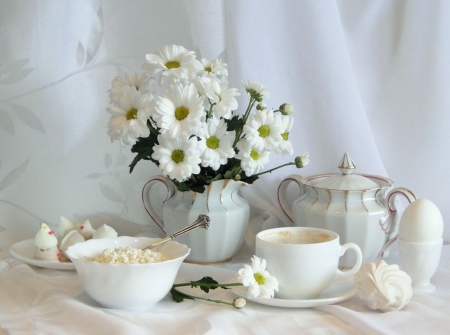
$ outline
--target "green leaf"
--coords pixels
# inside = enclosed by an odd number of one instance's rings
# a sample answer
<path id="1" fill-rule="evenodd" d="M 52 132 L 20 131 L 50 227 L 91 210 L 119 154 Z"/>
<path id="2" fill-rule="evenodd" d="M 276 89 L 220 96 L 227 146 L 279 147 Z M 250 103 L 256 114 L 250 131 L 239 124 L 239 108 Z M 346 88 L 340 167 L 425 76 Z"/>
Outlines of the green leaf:
<path id="1" fill-rule="evenodd" d="M 191 186 L 190 189 L 191 190 L 198 193 L 203 193 L 205 191 L 205 187 L 203 185 L 199 185 L 197 186 Z"/>
<path id="2" fill-rule="evenodd" d="M 213 277 L 206 276 L 201 279 L 197 281 L 191 281 L 191 287 L 198 287 L 203 291 L 207 293 L 209 293 L 210 288 L 212 290 L 213 290 L 217 288 L 219 284 L 219 283 L 212 278 Z"/>
<path id="3" fill-rule="evenodd" d="M 193 300 L 195 299 L 191 296 L 183 293 L 174 288 L 172 288 L 170 292 L 173 300 L 174 301 L 178 303 L 182 302 L 185 299 L 189 299 Z"/>
<path id="4" fill-rule="evenodd" d="M 243 128 L 244 124 L 243 119 L 241 119 L 237 114 L 230 119 L 229 120 L 225 120 L 227 124 L 227 131 L 232 131 Z"/>

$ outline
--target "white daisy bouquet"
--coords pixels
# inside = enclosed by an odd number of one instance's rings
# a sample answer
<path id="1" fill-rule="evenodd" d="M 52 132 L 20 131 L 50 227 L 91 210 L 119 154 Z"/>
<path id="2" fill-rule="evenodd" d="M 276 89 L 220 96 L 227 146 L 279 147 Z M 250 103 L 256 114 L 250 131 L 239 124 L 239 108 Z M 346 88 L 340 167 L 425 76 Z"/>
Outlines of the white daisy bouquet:
<path id="1" fill-rule="evenodd" d="M 140 160 L 149 160 L 156 164 L 164 175 L 171 179 L 180 191 L 190 190 L 202 193 L 207 185 L 216 180 L 225 179 L 240 180 L 252 184 L 260 175 L 288 165 L 295 165 L 300 169 L 310 161 L 307 154 L 295 158 L 294 162 L 287 163 L 267 171 L 261 172 L 271 153 L 290 155 L 294 152 L 289 139 L 289 133 L 293 124 L 292 114 L 294 110 L 290 104 L 283 104 L 276 110 L 268 109 L 263 100 L 270 95 L 263 85 L 249 80 L 243 80 L 243 86 L 248 96 L 248 105 L 243 113 L 238 113 L 238 103 L 236 99 L 240 94 L 237 88 L 229 88 L 226 79 L 228 74 L 227 65 L 219 59 L 211 60 L 197 59 L 195 53 L 177 45 L 161 46 L 156 53 L 146 55 L 146 61 L 142 67 L 144 71 L 140 74 L 130 73 L 115 78 L 109 91 L 111 105 L 107 110 L 111 115 L 108 127 L 108 134 L 112 141 L 118 140 L 124 146 L 131 145 L 131 151 L 137 154 L 130 165 L 130 173 Z"/>

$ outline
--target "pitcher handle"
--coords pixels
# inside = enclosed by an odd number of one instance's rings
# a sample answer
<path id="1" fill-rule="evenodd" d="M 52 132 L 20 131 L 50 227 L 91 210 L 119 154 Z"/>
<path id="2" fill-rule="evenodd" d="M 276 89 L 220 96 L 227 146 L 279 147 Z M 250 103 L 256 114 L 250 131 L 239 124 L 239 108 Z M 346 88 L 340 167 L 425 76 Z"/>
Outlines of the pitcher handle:
<path id="1" fill-rule="evenodd" d="M 386 234 L 390 234 L 390 238 L 385 244 L 379 254 L 379 258 L 383 258 L 385 253 L 396 240 L 397 240 L 398 234 L 396 234 L 397 222 L 397 209 L 395 205 L 395 199 L 397 195 L 402 195 L 411 203 L 417 199 L 416 195 L 410 190 L 406 188 L 400 187 L 392 189 L 387 195 L 386 198 L 386 202 L 388 210 L 386 215 L 380 219 L 380 224 L 382 228 L 386 233 Z"/>
<path id="2" fill-rule="evenodd" d="M 167 191 L 166 197 L 163 202 L 164 203 L 175 195 L 176 191 L 176 186 L 168 179 L 162 176 L 157 176 L 150 179 L 144 186 L 142 190 L 142 200 L 145 208 L 147 212 L 151 218 L 166 235 L 167 234 L 164 228 L 164 223 L 162 219 L 156 212 L 150 200 L 151 192 L 154 185 L 161 183 L 166 187 L 166 193 Z"/>
<path id="3" fill-rule="evenodd" d="M 277 196 L 278 202 L 282 210 L 289 220 L 294 223 L 293 213 L 292 208 L 292 204 L 289 204 L 287 200 L 287 189 L 290 183 L 294 182 L 298 185 L 299 189 L 299 197 L 306 192 L 305 188 L 302 182 L 302 176 L 297 174 L 292 174 L 280 182 L 277 192 Z"/>

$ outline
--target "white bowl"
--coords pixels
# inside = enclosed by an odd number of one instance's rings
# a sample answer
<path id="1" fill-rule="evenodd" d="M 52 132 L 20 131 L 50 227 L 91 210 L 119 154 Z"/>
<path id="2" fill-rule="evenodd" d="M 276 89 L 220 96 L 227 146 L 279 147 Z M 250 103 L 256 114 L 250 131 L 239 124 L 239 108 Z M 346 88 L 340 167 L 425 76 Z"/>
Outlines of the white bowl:
<path id="1" fill-rule="evenodd" d="M 110 264 L 84 260 L 84 257 L 93 258 L 107 248 L 112 249 L 123 247 L 143 248 L 158 240 L 157 238 L 120 236 L 100 239 L 94 239 L 78 243 L 68 248 L 66 254 L 74 264 L 85 291 L 102 306 L 109 308 L 133 310 L 141 310 L 150 308 L 164 298 L 170 290 L 175 280 L 180 265 L 190 252 L 190 248 L 183 244 L 174 241 L 170 241 L 154 249 L 166 255 L 170 259 L 162 262 L 141 264 Z"/>

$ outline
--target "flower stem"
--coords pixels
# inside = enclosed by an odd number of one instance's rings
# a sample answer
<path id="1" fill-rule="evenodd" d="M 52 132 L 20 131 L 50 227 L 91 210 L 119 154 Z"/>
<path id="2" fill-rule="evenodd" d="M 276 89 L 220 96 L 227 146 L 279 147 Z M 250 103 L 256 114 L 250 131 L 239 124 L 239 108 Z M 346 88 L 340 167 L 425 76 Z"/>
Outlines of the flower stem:
<path id="1" fill-rule="evenodd" d="M 220 284 L 214 284 L 210 283 L 206 284 L 207 283 L 202 283 L 202 286 L 207 286 L 212 289 L 217 288 L 226 288 L 232 286 L 243 286 L 243 284 L 242 283 L 238 283 Z M 198 282 L 188 282 L 190 283 L 185 283 L 173 284 L 173 288 L 185 286 L 191 286 Z"/>
<path id="2" fill-rule="evenodd" d="M 236 134 L 235 140 L 233 144 L 233 146 L 234 148 L 236 144 L 240 139 L 241 135 L 243 131 L 243 127 L 247 121 L 247 120 L 252 109 L 256 101 L 253 97 L 250 97 L 249 103 L 242 119 L 242 126 Z"/>
<path id="3" fill-rule="evenodd" d="M 269 170 L 253 175 L 254 176 L 259 176 L 267 173 L 271 173 L 271 172 L 286 166 L 293 165 L 297 164 L 294 162 L 290 162 L 285 164 L 284 164 Z"/>

